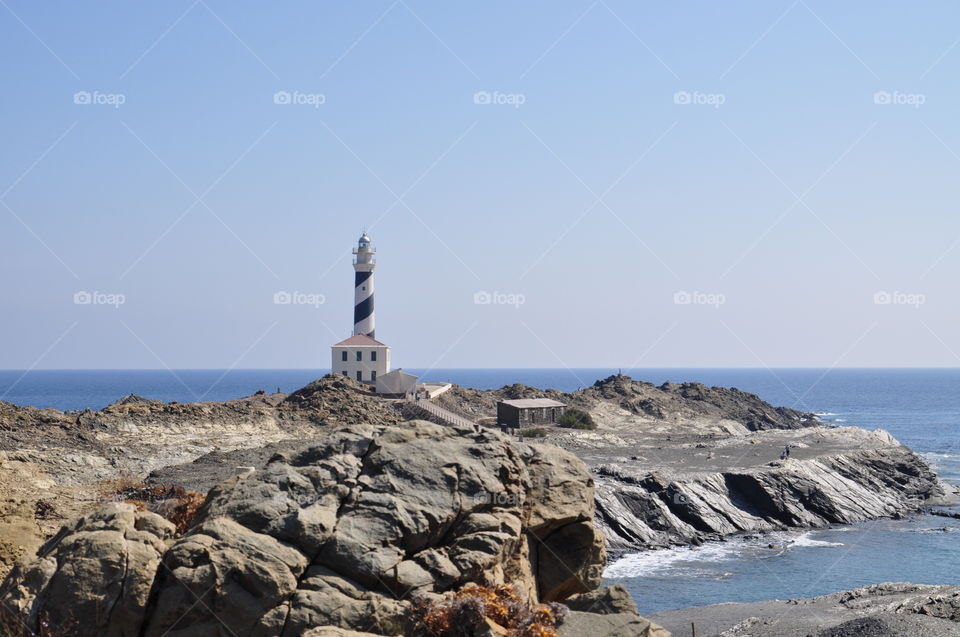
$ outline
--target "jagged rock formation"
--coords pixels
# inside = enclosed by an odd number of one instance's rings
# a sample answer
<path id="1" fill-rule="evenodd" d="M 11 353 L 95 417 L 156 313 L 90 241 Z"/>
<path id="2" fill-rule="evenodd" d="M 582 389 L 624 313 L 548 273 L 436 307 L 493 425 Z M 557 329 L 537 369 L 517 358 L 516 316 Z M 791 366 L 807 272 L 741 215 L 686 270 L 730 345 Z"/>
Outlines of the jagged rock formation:
<path id="1" fill-rule="evenodd" d="M 812 598 L 769 601 L 744 604 L 723 604 L 663 612 L 652 617 L 658 622 L 682 635 L 694 622 L 702 631 L 709 626 L 710 634 L 718 634 L 722 637 L 866 637 L 950 637 L 960 634 L 960 586 L 930 586 L 899 583 L 884 583 Z"/>
<path id="2" fill-rule="evenodd" d="M 353 424 L 360 423 L 383 424 L 395 424 L 401 420 L 397 411 L 377 398 L 370 388 L 346 377 L 328 374 L 285 397 L 279 405 L 281 416 L 293 419 L 301 418 L 305 415 L 313 422 L 320 424 Z"/>
<path id="3" fill-rule="evenodd" d="M 923 459 L 881 433 L 868 448 L 847 449 L 840 453 L 794 458 L 758 466 L 709 471 L 651 473 L 648 469 L 625 461 L 596 466 L 598 520 L 613 549 L 647 548 L 693 543 L 737 533 L 767 531 L 845 523 L 899 515 L 946 494 L 943 486 Z M 816 433 L 822 437 L 863 436 L 862 430 L 834 430 Z"/>
<path id="4" fill-rule="evenodd" d="M 34 626 L 41 616 L 64 623 L 96 606 L 99 619 L 70 628 L 74 635 L 205 635 L 210 634 L 301 635 L 323 626 L 381 634 L 396 634 L 403 629 L 407 601 L 413 592 L 435 594 L 459 588 L 469 582 L 490 585 L 509 583 L 534 601 L 559 601 L 597 588 L 605 561 L 603 538 L 593 524 L 593 480 L 583 464 L 571 454 L 553 446 L 520 444 L 494 432 L 452 428 L 417 421 L 398 426 L 359 425 L 332 429 L 314 443 L 274 456 L 264 468 L 229 479 L 212 490 L 190 533 L 173 540 L 173 527 L 152 513 L 137 513 L 131 505 L 113 504 L 69 526 L 48 542 L 31 565 L 15 568 L 0 589 L 0 602 L 15 605 Z M 609 635 L 666 634 L 623 607 L 620 599 L 614 613 L 593 626 L 609 624 Z M 588 623 L 574 613 L 574 626 Z"/>

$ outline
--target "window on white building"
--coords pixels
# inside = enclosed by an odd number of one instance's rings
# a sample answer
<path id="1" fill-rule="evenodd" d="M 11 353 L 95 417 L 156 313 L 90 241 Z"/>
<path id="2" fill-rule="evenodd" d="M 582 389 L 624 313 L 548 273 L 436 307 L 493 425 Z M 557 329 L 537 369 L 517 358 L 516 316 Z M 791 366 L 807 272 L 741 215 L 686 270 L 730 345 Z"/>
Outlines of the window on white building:
<path id="1" fill-rule="evenodd" d="M 370 360 L 373 362 L 377 361 L 377 353 L 374 349 L 370 354 Z"/>
<path id="2" fill-rule="evenodd" d="M 362 351 L 357 351 L 356 354 L 356 361 L 362 361 Z"/>
<path id="3" fill-rule="evenodd" d="M 362 382 L 362 371 L 360 370 L 359 369 L 356 373 L 356 380 Z"/>

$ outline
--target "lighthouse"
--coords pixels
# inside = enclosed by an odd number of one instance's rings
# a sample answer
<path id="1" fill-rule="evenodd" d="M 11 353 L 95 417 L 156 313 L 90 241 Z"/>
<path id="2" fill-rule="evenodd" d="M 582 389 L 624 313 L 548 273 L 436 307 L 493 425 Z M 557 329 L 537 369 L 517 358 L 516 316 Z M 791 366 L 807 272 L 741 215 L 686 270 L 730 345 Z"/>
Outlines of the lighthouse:
<path id="1" fill-rule="evenodd" d="M 353 251 L 355 257 L 353 263 L 354 275 L 354 311 L 352 336 L 331 346 L 331 372 L 352 378 L 362 383 L 375 386 L 386 377 L 388 381 L 391 368 L 390 347 L 375 339 L 374 286 L 375 253 L 368 235 L 364 231 Z"/>
<path id="2" fill-rule="evenodd" d="M 358 247 L 353 250 L 355 257 L 353 264 L 355 272 L 355 288 L 354 321 L 353 335 L 365 335 L 375 339 L 374 283 L 374 270 L 376 265 L 374 259 L 375 249 L 371 247 L 370 237 L 364 232 L 358 242 Z"/>
<path id="3" fill-rule="evenodd" d="M 350 378 L 372 387 L 379 394 L 400 398 L 413 395 L 417 384 L 417 377 L 399 369 L 391 371 L 391 347 L 375 339 L 374 288 L 375 251 L 371 246 L 370 237 L 364 232 L 358 242 L 358 246 L 352 251 L 355 256 L 353 263 L 355 292 L 353 330 L 350 337 L 331 346 L 331 373 Z"/>

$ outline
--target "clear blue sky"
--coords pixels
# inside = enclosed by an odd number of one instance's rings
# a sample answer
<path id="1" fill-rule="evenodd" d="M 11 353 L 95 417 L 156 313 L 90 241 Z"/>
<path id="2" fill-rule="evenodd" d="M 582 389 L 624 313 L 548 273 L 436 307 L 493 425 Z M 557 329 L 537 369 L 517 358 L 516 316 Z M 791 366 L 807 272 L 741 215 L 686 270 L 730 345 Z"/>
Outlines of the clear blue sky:
<path id="1" fill-rule="evenodd" d="M 960 7 L 956 3 L 824 2 L 441 2 L 414 0 L 354 2 L 38 2 L 3 0 L 0 7 L 3 151 L 0 155 L 1 368 L 328 367 L 329 344 L 350 334 L 352 314 L 351 249 L 365 226 L 378 249 L 377 336 L 394 347 L 394 365 L 456 367 L 957 365 L 960 151 Z M 278 290 L 325 296 L 321 306 L 274 304 Z M 521 295 L 522 306 L 474 303 L 479 291 Z M 121 294 L 122 306 L 74 303 L 76 293 Z"/>

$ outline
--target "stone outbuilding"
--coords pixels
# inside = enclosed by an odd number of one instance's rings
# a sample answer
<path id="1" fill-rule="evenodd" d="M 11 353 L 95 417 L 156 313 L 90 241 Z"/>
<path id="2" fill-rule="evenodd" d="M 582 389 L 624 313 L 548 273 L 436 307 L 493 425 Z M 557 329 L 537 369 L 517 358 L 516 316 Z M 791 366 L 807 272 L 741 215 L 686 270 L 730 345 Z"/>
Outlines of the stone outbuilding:
<path id="1" fill-rule="evenodd" d="M 551 399 L 541 398 L 534 399 L 525 399 L 505 400 L 497 403 L 497 425 L 516 428 L 544 424 L 555 424 L 566 408 L 565 404 Z"/>

